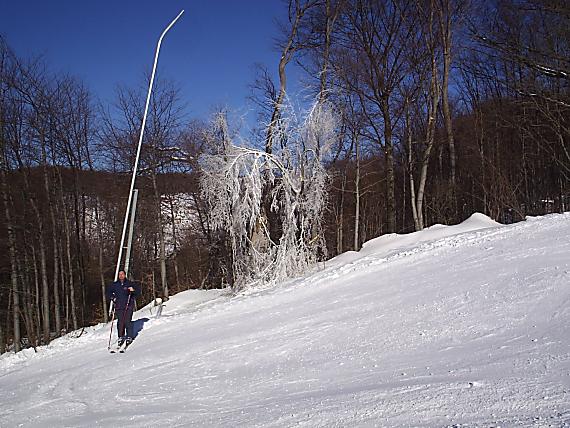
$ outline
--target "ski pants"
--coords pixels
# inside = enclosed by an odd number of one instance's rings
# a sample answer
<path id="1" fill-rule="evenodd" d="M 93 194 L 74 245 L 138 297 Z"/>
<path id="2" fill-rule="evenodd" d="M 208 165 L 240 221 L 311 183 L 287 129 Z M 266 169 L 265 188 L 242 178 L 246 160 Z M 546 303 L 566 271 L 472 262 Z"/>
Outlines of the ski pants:
<path id="1" fill-rule="evenodd" d="M 133 307 L 129 307 L 125 308 L 116 310 L 117 319 L 117 323 L 118 337 L 125 337 L 125 328 L 126 330 L 126 336 L 132 338 L 134 334 L 133 329 L 132 317 L 133 313 Z"/>

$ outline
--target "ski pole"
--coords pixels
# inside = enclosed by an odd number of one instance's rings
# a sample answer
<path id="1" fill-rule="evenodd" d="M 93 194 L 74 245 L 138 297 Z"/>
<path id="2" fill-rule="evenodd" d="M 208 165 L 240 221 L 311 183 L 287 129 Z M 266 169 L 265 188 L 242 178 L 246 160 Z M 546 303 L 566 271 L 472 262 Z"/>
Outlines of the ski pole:
<path id="1" fill-rule="evenodd" d="M 108 350 L 110 350 L 111 341 L 112 335 L 113 325 L 115 314 L 115 306 L 113 301 L 112 310 L 112 315 L 110 331 L 108 345 Z"/>
<path id="2" fill-rule="evenodd" d="M 130 303 L 131 293 L 129 293 L 127 301 L 123 315 L 122 320 L 123 328 L 126 328 L 125 323 L 125 319 L 129 304 Z"/>

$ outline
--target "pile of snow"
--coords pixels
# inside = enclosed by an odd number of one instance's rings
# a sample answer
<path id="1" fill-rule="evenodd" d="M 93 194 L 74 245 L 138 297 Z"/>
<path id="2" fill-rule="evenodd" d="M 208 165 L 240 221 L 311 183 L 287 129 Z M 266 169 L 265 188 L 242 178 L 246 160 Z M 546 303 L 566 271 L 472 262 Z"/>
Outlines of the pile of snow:
<path id="1" fill-rule="evenodd" d="M 367 256 L 382 257 L 386 257 L 393 253 L 399 253 L 406 250 L 412 250 L 418 247 L 419 244 L 434 241 L 468 232 L 474 232 L 480 230 L 501 226 L 501 224 L 480 213 L 476 213 L 463 222 L 457 225 L 449 226 L 437 224 L 420 231 L 407 234 L 388 234 L 370 240 L 365 243 L 360 251 L 348 251 L 328 261 L 326 265 L 338 265 L 347 263 Z"/>
<path id="2" fill-rule="evenodd" d="M 386 236 L 368 242 L 360 252 L 341 255 L 311 275 L 271 289 L 232 297 L 220 291 L 189 291 L 173 297 L 166 305 L 161 318 L 153 319 L 148 306 L 135 315 L 143 329 L 126 354 L 110 354 L 106 351 L 108 326 L 94 326 L 77 339 L 63 338 L 38 351 L 0 357 L 0 426 L 295 426 L 570 426 L 570 214 L 531 218 L 516 225 L 500 226 L 480 214 L 457 226 L 435 226 L 419 233 Z"/>

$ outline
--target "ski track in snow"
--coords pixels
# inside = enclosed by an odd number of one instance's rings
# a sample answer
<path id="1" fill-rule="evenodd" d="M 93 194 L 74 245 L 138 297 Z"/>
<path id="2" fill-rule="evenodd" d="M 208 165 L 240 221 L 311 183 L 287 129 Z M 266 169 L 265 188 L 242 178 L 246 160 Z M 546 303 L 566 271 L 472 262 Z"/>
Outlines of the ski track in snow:
<path id="1" fill-rule="evenodd" d="M 410 426 L 427 427 L 570 426 L 570 214 L 532 218 L 514 225 L 494 227 L 483 219 L 450 227 L 433 227 L 417 234 L 383 237 L 368 243 L 360 253 L 347 253 L 323 265 L 311 275 L 271 288 L 250 290 L 233 297 L 221 291 L 191 291 L 174 296 L 165 307 L 162 319 L 150 319 L 125 355 L 107 353 L 108 324 L 87 328 L 78 339 L 68 335 L 43 348 L 0 356 L 0 426 L 58 426 L 81 427 L 104 426 L 240 426 L 287 427 Z M 134 318 L 152 318 L 145 307 Z"/>

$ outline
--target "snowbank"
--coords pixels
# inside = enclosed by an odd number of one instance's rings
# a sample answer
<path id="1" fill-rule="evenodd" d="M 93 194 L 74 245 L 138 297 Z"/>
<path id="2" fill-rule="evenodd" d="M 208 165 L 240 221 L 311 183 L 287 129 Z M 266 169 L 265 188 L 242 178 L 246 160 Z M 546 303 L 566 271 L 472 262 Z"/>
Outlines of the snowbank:
<path id="1" fill-rule="evenodd" d="M 327 266 L 336 266 L 351 262 L 367 256 L 387 257 L 392 254 L 413 248 L 422 243 L 434 241 L 447 237 L 453 236 L 464 233 L 476 231 L 503 226 L 482 213 L 475 213 L 462 223 L 450 226 L 437 224 L 420 231 L 406 234 L 387 234 L 370 240 L 364 243 L 361 250 L 357 252 L 351 251 L 346 252 L 326 262 Z"/>

